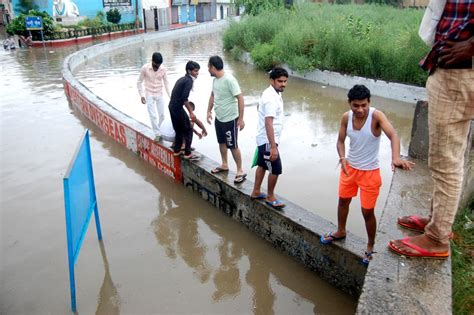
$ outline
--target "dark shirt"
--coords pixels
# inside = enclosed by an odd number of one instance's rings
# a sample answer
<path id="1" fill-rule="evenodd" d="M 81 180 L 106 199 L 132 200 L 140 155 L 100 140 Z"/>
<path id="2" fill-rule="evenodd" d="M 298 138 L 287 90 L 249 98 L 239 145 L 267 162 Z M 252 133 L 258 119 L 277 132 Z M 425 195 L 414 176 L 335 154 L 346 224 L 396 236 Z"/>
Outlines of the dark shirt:
<path id="1" fill-rule="evenodd" d="M 185 101 L 188 101 L 188 98 L 191 90 L 193 86 L 193 80 L 190 75 L 186 74 L 186 75 L 180 78 L 176 83 L 173 88 L 170 99 L 170 104 L 169 106 L 174 108 L 183 106 Z"/>
<path id="2" fill-rule="evenodd" d="M 420 62 L 420 66 L 425 70 L 434 71 L 437 66 L 439 54 L 443 48 L 443 44 L 446 40 L 458 42 L 467 40 L 474 35 L 474 0 L 447 0 L 442 16 L 437 26 L 435 37 L 435 43 L 430 51 Z M 451 66 L 451 68 L 472 68 L 472 59 L 464 63 Z"/>

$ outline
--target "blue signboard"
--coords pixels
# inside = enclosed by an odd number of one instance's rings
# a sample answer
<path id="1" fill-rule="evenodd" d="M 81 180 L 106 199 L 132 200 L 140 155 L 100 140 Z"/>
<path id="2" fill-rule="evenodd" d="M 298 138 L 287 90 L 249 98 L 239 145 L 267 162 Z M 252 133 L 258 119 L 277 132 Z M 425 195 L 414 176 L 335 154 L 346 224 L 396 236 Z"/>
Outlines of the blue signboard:
<path id="1" fill-rule="evenodd" d="M 97 201 L 93 173 L 89 134 L 89 130 L 87 130 L 81 140 L 74 156 L 63 180 L 67 239 L 70 284 L 71 306 L 73 312 L 76 312 L 76 299 L 74 267 L 93 212 L 94 214 L 98 239 L 101 240 L 102 236 L 99 218 Z"/>
<path id="2" fill-rule="evenodd" d="M 43 30 L 43 25 L 42 18 L 38 16 L 27 16 L 25 20 L 26 28 L 28 30 Z"/>

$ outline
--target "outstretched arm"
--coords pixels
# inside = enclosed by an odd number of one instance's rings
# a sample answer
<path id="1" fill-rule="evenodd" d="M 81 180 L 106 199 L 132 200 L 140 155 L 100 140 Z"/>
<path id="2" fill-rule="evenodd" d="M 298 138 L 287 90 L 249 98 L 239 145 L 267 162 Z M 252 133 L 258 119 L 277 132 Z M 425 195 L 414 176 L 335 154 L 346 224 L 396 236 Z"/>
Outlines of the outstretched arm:
<path id="1" fill-rule="evenodd" d="M 270 161 L 275 161 L 278 157 L 278 150 L 277 145 L 275 141 L 273 123 L 273 117 L 269 116 L 270 117 L 265 117 L 265 124 L 266 134 L 270 144 Z"/>
<path id="2" fill-rule="evenodd" d="M 339 131 L 337 143 L 336 148 L 337 146 L 337 150 L 339 157 L 339 163 L 341 164 L 341 168 L 343 172 L 347 175 L 348 175 L 347 168 L 347 161 L 345 157 L 345 140 L 347 132 L 348 118 L 349 116 L 347 111 L 342 117 Z"/>
<path id="3" fill-rule="evenodd" d="M 237 123 L 237 125 L 239 128 L 239 130 L 241 130 L 245 127 L 244 118 L 244 99 L 242 93 L 241 93 L 236 96 L 238 102 L 239 116 Z"/>
<path id="4" fill-rule="evenodd" d="M 208 124 L 211 124 L 212 118 L 212 111 L 214 104 L 214 95 L 212 91 L 211 93 L 208 104 L 207 116 L 207 120 Z"/>
<path id="5" fill-rule="evenodd" d="M 145 72 L 144 68 L 142 67 L 141 71 L 140 69 L 140 74 L 137 81 L 137 86 L 139 94 L 141 98 L 141 101 L 144 105 L 146 102 L 145 95 L 143 90 L 143 86 L 142 84 L 144 80 Z"/>
<path id="6" fill-rule="evenodd" d="M 207 131 L 204 125 L 200 120 L 196 118 L 195 121 L 194 121 L 197 126 L 201 129 L 202 133 L 200 133 L 194 129 L 193 130 L 195 134 L 199 136 L 199 138 L 207 136 Z"/>
<path id="7" fill-rule="evenodd" d="M 380 111 L 376 110 L 373 115 L 373 116 L 381 127 L 383 132 L 387 135 L 391 142 L 392 156 L 392 171 L 394 171 L 396 166 L 406 170 L 409 170 L 413 168 L 414 163 L 403 159 L 400 156 L 400 141 L 398 136 L 390 121 L 386 118 L 385 114 Z"/>
<path id="8" fill-rule="evenodd" d="M 163 76 L 163 83 L 165 88 L 166 94 L 167 92 L 168 97 L 171 97 L 171 95 L 167 73 L 166 68 Z"/>

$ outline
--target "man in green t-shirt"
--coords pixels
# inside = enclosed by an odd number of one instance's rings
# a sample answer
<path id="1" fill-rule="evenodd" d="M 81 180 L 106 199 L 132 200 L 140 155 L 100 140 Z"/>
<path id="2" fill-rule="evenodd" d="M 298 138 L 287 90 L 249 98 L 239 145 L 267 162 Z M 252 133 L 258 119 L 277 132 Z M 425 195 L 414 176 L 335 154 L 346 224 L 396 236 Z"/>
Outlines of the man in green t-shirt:
<path id="1" fill-rule="evenodd" d="M 237 80 L 231 75 L 224 72 L 224 66 L 222 58 L 218 56 L 213 56 L 209 58 L 208 69 L 212 77 L 214 77 L 212 90 L 208 105 L 207 120 L 211 125 L 212 117 L 212 110 L 214 107 L 215 115 L 215 128 L 221 156 L 222 160 L 222 164 L 210 171 L 214 174 L 222 172 L 227 172 L 229 169 L 227 155 L 227 150 L 230 149 L 237 167 L 237 171 L 234 183 L 242 183 L 246 178 L 247 174 L 243 172 L 241 153 L 237 143 L 238 130 L 242 130 L 245 125 L 243 118 L 244 114 L 244 99 Z"/>

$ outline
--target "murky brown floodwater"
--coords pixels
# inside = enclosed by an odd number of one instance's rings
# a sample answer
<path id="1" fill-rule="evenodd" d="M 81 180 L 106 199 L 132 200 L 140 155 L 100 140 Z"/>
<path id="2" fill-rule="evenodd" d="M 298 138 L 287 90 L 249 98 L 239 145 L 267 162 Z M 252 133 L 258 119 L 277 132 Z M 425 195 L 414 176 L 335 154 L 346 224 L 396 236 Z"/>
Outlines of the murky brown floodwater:
<path id="1" fill-rule="evenodd" d="M 271 246 L 178 184 L 170 180 L 110 139 L 69 107 L 63 91 L 60 70 L 64 57 L 74 51 L 75 47 L 58 49 L 28 49 L 11 52 L 0 51 L 0 67 L 2 75 L 0 92 L 0 314 L 68 314 L 70 310 L 62 179 L 78 141 L 86 128 L 90 128 L 94 169 L 104 241 L 102 247 L 97 241 L 93 224 L 87 235 L 76 266 L 76 278 L 79 314 L 187 314 L 191 313 L 212 314 L 306 314 L 311 313 L 354 314 L 356 301 L 320 280 L 317 276 Z M 298 203 L 333 220 L 334 197 L 336 177 L 333 138 L 337 128 L 336 121 L 344 109 L 342 92 L 292 79 L 285 96 L 288 117 L 282 147 L 286 169 L 279 186 L 279 192 Z M 135 76 L 141 63 L 148 59 L 154 49 L 161 49 L 170 62 L 171 51 L 177 51 L 174 62 L 180 70 L 189 53 L 204 65 L 208 54 L 220 52 L 220 43 L 212 44 L 208 37 L 194 41 L 184 40 L 131 50 L 133 55 L 108 56 L 110 70 L 86 70 L 94 73 L 93 82 L 105 92 L 112 86 L 114 92 L 129 100 L 117 103 L 139 111 L 144 110 L 135 94 Z M 266 85 L 263 73 L 254 71 L 249 67 L 229 62 L 229 67 L 240 80 L 246 95 L 256 97 Z M 392 104 L 384 100 L 384 108 L 402 133 L 407 135 L 411 108 L 391 112 Z M 218 160 L 213 134 L 205 140 L 196 142 L 197 149 Z M 254 123 L 249 106 L 247 113 L 247 127 L 241 137 L 244 148 L 253 141 Z M 196 85 L 196 92 L 208 96 L 210 79 L 204 72 Z M 203 118 L 205 99 L 198 98 L 198 113 Z M 243 150 L 247 165 L 251 152 Z M 183 71 L 174 70 L 173 81 Z M 301 171 L 308 166 L 314 171 Z"/>

